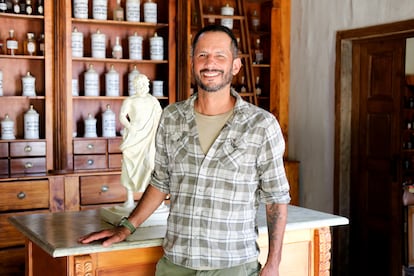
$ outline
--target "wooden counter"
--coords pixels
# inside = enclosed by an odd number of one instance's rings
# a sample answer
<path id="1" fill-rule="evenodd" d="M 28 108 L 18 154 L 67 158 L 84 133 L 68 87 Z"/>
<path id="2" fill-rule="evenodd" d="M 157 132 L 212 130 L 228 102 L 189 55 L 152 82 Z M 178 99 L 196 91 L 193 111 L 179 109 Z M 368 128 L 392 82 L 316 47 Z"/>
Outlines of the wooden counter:
<path id="1" fill-rule="evenodd" d="M 11 217 L 10 222 L 26 236 L 26 275 L 78 275 L 153 275 L 156 263 L 163 253 L 161 246 L 166 227 L 159 226 L 139 228 L 127 241 L 121 242 L 108 247 L 103 247 L 100 242 L 84 245 L 77 242 L 78 238 L 85 234 L 111 226 L 101 221 L 98 210 L 87 210 L 89 211 L 35 214 Z M 281 275 L 329 275 L 330 259 L 330 226 L 347 224 L 349 220 L 345 218 L 290 205 L 287 228 L 284 241 L 283 256 Z M 260 261 L 264 263 L 266 258 L 267 242 L 267 234 L 264 210 L 261 209 L 258 216 L 259 234 L 258 242 L 261 249 Z"/>

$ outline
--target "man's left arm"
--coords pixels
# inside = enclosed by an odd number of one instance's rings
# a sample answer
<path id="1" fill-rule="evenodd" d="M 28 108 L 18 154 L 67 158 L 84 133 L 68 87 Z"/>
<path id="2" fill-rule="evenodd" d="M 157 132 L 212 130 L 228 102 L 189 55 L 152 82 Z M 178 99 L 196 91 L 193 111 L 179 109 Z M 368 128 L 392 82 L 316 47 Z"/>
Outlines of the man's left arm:
<path id="1" fill-rule="evenodd" d="M 268 275 L 277 276 L 279 275 L 279 267 L 281 260 L 282 249 L 284 233 L 287 220 L 287 204 L 270 203 L 272 204 L 266 204 L 266 213 L 268 233 L 269 250 L 268 253 L 267 261 L 260 274 L 262 276 Z"/>

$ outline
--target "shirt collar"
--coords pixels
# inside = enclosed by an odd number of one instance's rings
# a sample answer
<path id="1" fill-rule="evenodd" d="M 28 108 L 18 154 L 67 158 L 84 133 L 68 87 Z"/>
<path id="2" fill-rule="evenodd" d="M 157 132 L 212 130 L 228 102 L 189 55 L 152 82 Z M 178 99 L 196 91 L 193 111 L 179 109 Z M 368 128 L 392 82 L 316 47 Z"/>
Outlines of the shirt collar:
<path id="1" fill-rule="evenodd" d="M 243 99 L 238 93 L 238 92 L 231 88 L 230 92 L 232 96 L 236 98 L 236 100 L 235 105 L 233 110 L 234 114 L 248 116 L 249 103 L 244 100 Z M 193 94 L 184 102 L 185 109 L 182 109 L 187 111 L 185 115 L 188 120 L 194 118 L 195 116 L 194 107 L 195 101 L 198 97 L 198 93 L 197 92 Z"/>

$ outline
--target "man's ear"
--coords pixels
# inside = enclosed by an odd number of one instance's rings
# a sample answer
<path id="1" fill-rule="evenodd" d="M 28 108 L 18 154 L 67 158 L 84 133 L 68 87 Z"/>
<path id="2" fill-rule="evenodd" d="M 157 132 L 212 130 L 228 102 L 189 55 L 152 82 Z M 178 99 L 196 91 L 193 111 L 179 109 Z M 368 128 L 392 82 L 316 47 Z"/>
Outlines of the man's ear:
<path id="1" fill-rule="evenodd" d="M 239 72 L 242 66 L 242 63 L 240 58 L 235 58 L 233 61 L 232 72 L 233 76 L 237 75 Z"/>

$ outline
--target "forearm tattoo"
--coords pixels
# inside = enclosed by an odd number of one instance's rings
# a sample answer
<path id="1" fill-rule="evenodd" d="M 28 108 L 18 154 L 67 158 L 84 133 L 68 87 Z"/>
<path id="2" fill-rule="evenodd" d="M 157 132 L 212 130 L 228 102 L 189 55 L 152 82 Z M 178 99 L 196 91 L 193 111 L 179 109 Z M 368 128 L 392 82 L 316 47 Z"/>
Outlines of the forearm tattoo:
<path id="1" fill-rule="evenodd" d="M 275 240 L 278 238 L 276 232 L 277 222 L 280 217 L 280 211 L 277 204 L 274 203 L 267 206 L 267 224 L 269 237 L 269 241 L 274 240 Z"/>

